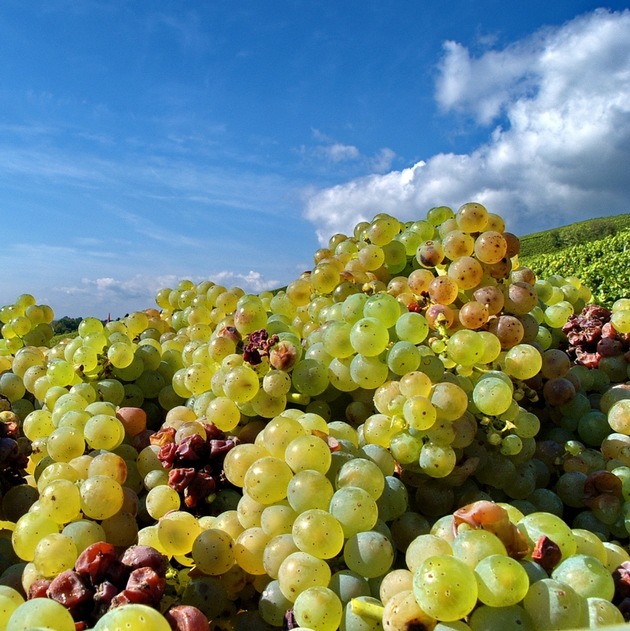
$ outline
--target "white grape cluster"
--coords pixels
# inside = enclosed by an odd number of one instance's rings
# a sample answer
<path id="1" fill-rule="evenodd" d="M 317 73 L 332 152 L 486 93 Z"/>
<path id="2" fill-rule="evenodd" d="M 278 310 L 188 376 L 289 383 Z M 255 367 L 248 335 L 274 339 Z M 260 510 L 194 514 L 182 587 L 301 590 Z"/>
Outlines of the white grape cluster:
<path id="1" fill-rule="evenodd" d="M 45 596 L 45 584 L 73 567 L 83 551 L 102 540 L 123 549 L 136 544 L 152 547 L 170 561 L 170 596 L 200 611 L 220 628 L 280 628 L 288 611 L 300 628 L 314 631 L 403 629 L 414 621 L 428 629 L 565 628 L 623 621 L 612 573 L 630 557 L 623 546 L 602 540 L 627 539 L 626 516 L 630 512 L 630 416 L 627 361 L 622 355 L 594 370 L 574 364 L 562 347 L 562 326 L 592 298 L 578 278 L 538 279 L 518 262 L 519 244 L 499 216 L 472 202 L 456 210 L 443 206 L 431 209 L 424 220 L 404 223 L 384 213 L 358 225 L 351 236 L 337 234 L 314 255 L 314 267 L 280 290 L 255 295 L 207 281 L 184 281 L 156 293 L 157 306 L 111 322 L 85 317 L 76 334 L 50 347 L 52 312 L 27 294 L 0 310 L 0 392 L 9 400 L 31 449 L 27 484 L 3 490 L 2 511 L 16 562 L 5 569 L 23 591 L 41 595 L 26 601 L 17 589 L 0 588 L 0 621 L 11 631 L 54 623 L 58 629 L 74 628 L 73 616 L 58 602 Z M 226 482 L 192 511 L 175 488 L 162 454 L 165 435 L 171 431 L 173 448 L 196 434 L 206 439 L 205 422 L 235 438 L 219 472 Z M 113 608 L 93 628 L 164 628 L 165 620 L 138 602 Z M 559 557 L 546 568 L 531 556 L 544 536 L 559 547 Z M 614 305 L 612 321 L 619 335 L 630 333 L 627 299 Z M 458 510 L 477 506 L 472 522 L 456 523 Z"/>

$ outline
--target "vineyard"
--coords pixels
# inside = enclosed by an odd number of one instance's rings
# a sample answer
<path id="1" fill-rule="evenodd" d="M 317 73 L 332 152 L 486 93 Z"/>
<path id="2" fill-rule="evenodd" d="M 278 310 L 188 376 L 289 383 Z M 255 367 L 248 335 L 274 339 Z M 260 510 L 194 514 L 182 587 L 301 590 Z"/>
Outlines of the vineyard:
<path id="1" fill-rule="evenodd" d="M 586 240 L 582 243 L 575 244 L 550 253 L 526 256 L 521 256 L 521 263 L 531 268 L 538 277 L 545 278 L 554 275 L 577 277 L 592 290 L 594 302 L 610 307 L 616 300 L 628 296 L 630 283 L 630 230 L 627 229 L 618 233 L 593 241 Z"/>

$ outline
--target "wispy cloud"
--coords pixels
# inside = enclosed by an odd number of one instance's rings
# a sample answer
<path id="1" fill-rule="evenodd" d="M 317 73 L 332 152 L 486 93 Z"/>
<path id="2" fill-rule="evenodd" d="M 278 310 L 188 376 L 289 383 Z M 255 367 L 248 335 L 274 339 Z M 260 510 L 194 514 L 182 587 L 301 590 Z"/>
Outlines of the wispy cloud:
<path id="1" fill-rule="evenodd" d="M 342 163 L 353 165 L 357 168 L 375 173 L 381 173 L 390 169 L 396 157 L 395 152 L 386 146 L 373 155 L 365 155 L 358 146 L 341 142 L 333 137 L 317 129 L 313 129 L 312 134 L 315 145 L 304 145 L 299 149 L 302 155 L 323 164 L 324 168 L 330 165 L 335 167 Z"/>
<path id="2" fill-rule="evenodd" d="M 457 205 L 475 199 L 505 217 L 511 230 L 524 234 L 534 225 L 542 229 L 592 216 L 627 212 L 630 187 L 626 166 L 630 163 L 630 11 L 614 13 L 600 9 L 553 29 L 549 28 L 501 50 L 489 50 L 475 58 L 463 45 L 447 41 L 436 86 L 436 100 L 445 112 L 465 116 L 484 126 L 495 123 L 487 141 L 468 154 L 440 153 L 400 171 L 363 177 L 309 194 L 304 214 L 316 226 L 321 243 L 334 232 L 349 232 L 358 220 L 370 218 L 377 212 L 390 212 L 403 219 L 415 217 L 435 205 Z"/>

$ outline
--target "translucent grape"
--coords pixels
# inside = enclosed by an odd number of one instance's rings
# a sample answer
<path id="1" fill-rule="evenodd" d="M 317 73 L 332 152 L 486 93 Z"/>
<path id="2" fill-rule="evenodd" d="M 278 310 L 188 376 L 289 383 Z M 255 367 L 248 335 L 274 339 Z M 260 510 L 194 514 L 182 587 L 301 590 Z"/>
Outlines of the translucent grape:
<path id="1" fill-rule="evenodd" d="M 358 574 L 367 578 L 374 578 L 384 575 L 391 567 L 394 561 L 395 551 L 391 542 L 386 536 L 373 530 L 360 532 L 347 539 L 343 549 L 343 558 L 348 568 Z"/>
<path id="2" fill-rule="evenodd" d="M 536 629 L 546 630 L 579 628 L 584 618 L 586 600 L 578 594 L 571 586 L 551 578 L 544 578 L 531 585 L 522 603 L 524 608 L 533 620 Z"/>
<path id="3" fill-rule="evenodd" d="M 333 486 L 328 478 L 320 471 L 308 469 L 304 469 L 296 473 L 289 483 L 287 490 L 287 498 L 290 505 L 296 513 L 300 513 L 306 510 L 313 508 L 327 509 L 334 492 Z"/>
<path id="4" fill-rule="evenodd" d="M 504 380 L 494 377 L 488 377 L 478 381 L 473 390 L 472 397 L 475 404 L 481 413 L 493 416 L 501 415 L 508 410 L 512 402 L 512 388 Z"/>
<path id="5" fill-rule="evenodd" d="M 386 347 L 389 342 L 389 334 L 387 326 L 377 319 L 372 317 L 363 317 L 354 323 L 350 331 L 350 342 L 355 352 L 367 357 L 372 357 L 380 354 Z"/>
<path id="6" fill-rule="evenodd" d="M 293 612 L 299 625 L 318 631 L 335 631 L 339 628 L 343 611 L 343 606 L 338 596 L 328 587 L 316 586 L 302 591 L 297 597 L 293 605 Z"/>
<path id="7" fill-rule="evenodd" d="M 295 438 L 287 445 L 284 456 L 286 462 L 295 473 L 309 469 L 325 474 L 327 472 L 331 462 L 331 455 L 330 448 L 325 440 L 314 435 L 306 435 Z"/>
<path id="8" fill-rule="evenodd" d="M 221 530 L 212 528 L 201 531 L 192 544 L 191 555 L 197 567 L 205 574 L 214 576 L 222 574 L 227 571 L 233 566 L 235 561 L 234 552 L 234 542 L 230 535 Z"/>
<path id="9" fill-rule="evenodd" d="M 293 524 L 292 531 L 293 538 L 299 549 L 319 558 L 328 559 L 332 558 L 340 552 L 344 543 L 344 531 L 341 524 L 333 515 L 322 509 L 309 509 L 297 516 Z"/>
<path id="10" fill-rule="evenodd" d="M 287 493 L 288 485 L 293 475 L 293 472 L 287 463 L 280 459 L 271 456 L 267 456 L 259 459 L 250 466 L 244 476 L 243 481 L 243 485 L 244 491 L 257 501 L 263 504 L 267 505 L 275 503 L 285 498 Z"/>
<path id="11" fill-rule="evenodd" d="M 81 504 L 81 509 L 86 516 L 97 520 L 101 520 L 110 517 L 119 511 L 122 507 L 124 500 L 124 492 L 122 486 L 115 480 L 108 476 L 101 475 L 97 475 L 83 481 L 80 486 Z"/>
<path id="12" fill-rule="evenodd" d="M 615 590 L 613 578 L 602 562 L 594 557 L 584 554 L 575 554 L 564 559 L 554 568 L 551 577 L 557 580 L 570 585 L 577 593 L 586 598 L 595 597 L 611 601 Z"/>
<path id="13" fill-rule="evenodd" d="M 52 599 L 40 597 L 28 600 L 18 606 L 13 612 L 6 625 L 6 631 L 31 631 L 38 628 L 47 629 L 52 627 L 57 631 L 75 631 L 75 624 L 71 614 L 63 605 Z M 168 631 L 168 628 L 161 627 L 160 631 Z"/>
<path id="14" fill-rule="evenodd" d="M 492 607 L 504 607 L 518 604 L 525 596 L 529 588 L 529 578 L 523 566 L 516 560 L 503 554 L 492 554 L 480 560 L 474 568 L 478 589 L 478 597 L 481 602 Z"/>
<path id="15" fill-rule="evenodd" d="M 423 611 L 439 620 L 446 621 L 454 621 L 465 617 L 472 611 L 477 602 L 478 591 L 477 584 L 473 570 L 461 560 L 449 555 L 433 555 L 424 560 L 414 575 L 413 591 L 417 601 Z"/>
<path id="16" fill-rule="evenodd" d="M 281 564 L 278 571 L 278 579 L 280 588 L 283 594 L 289 601 L 294 602 L 298 595 L 307 588 L 319 586 L 327 587 L 331 578 L 331 572 L 330 567 L 326 561 L 299 550 L 288 555 Z"/>
<path id="17" fill-rule="evenodd" d="M 72 569 L 78 556 L 78 552 L 73 540 L 61 533 L 51 533 L 41 538 L 36 547 L 34 553 L 34 563 L 37 570 L 46 578 L 51 579 L 66 570 Z"/>

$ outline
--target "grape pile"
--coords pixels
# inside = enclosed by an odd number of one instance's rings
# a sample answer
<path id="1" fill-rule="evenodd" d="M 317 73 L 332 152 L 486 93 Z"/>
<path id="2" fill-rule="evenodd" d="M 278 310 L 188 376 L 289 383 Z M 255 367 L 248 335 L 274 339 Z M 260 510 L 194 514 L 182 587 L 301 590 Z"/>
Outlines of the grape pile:
<path id="1" fill-rule="evenodd" d="M 280 290 L 254 295 L 213 283 L 185 280 L 156 294 L 156 306 L 107 323 L 87 316 L 75 335 L 51 345 L 53 312 L 26 293 L 0 310 L 0 389 L 3 427 L 0 580 L 0 628 L 108 629 L 245 630 L 289 628 L 315 631 L 400 629 L 551 629 L 593 627 L 630 620 L 630 299 L 620 299 L 608 310 L 593 304 L 591 291 L 576 278 L 556 275 L 544 280 L 518 264 L 519 242 L 498 216 L 476 202 L 454 210 L 445 206 L 429 209 L 425 219 L 404 223 L 385 213 L 357 225 L 352 235 L 335 234 L 314 256 L 314 266 Z"/>

